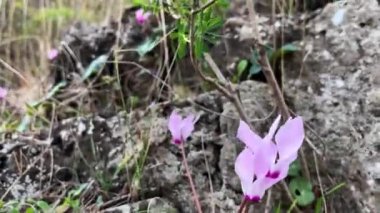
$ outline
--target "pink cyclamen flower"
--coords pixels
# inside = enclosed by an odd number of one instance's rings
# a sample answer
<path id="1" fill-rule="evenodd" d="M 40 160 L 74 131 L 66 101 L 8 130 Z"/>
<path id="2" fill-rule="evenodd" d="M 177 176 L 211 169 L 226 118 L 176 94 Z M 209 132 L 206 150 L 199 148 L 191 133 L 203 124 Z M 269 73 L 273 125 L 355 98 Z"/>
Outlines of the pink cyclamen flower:
<path id="1" fill-rule="evenodd" d="M 190 135 L 194 129 L 194 125 L 196 121 L 194 115 L 189 115 L 183 119 L 182 118 L 179 114 L 174 111 L 173 111 L 169 118 L 168 126 L 170 131 L 172 135 L 172 143 L 177 144 L 177 145 L 183 143 Z"/>
<path id="2" fill-rule="evenodd" d="M 151 14 L 150 12 L 146 12 L 145 14 L 143 9 L 140 9 L 136 11 L 135 14 L 135 18 L 137 23 L 141 25 L 143 25 L 147 20 Z"/>
<path id="3" fill-rule="evenodd" d="M 8 94 L 8 90 L 2 87 L 0 87 L 0 100 L 4 99 L 7 95 Z"/>
<path id="4" fill-rule="evenodd" d="M 240 153 L 235 162 L 235 171 L 240 178 L 243 192 L 246 199 L 255 202 L 260 201 L 265 193 L 266 190 L 286 177 L 288 173 L 289 166 L 298 157 L 298 151 L 300 148 L 304 139 L 304 128 L 302 118 L 298 116 L 290 119 L 276 131 L 280 122 L 281 116 L 278 116 L 272 125 L 267 135 L 263 138 L 255 134 L 248 126 L 245 122 L 241 121 L 238 130 L 237 136 L 247 147 Z"/>
<path id="5" fill-rule="evenodd" d="M 57 49 L 52 49 L 48 51 L 47 56 L 48 59 L 51 60 L 55 59 L 58 55 L 59 53 Z"/>

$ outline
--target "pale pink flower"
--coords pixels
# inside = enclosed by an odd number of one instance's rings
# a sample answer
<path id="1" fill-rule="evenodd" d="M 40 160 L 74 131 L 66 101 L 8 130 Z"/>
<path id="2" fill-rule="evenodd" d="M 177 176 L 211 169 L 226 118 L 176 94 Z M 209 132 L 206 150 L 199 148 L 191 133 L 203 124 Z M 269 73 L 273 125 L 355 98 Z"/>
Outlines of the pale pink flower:
<path id="1" fill-rule="evenodd" d="M 59 53 L 57 49 L 52 49 L 48 51 L 47 56 L 48 59 L 51 60 L 55 59 L 58 55 Z"/>
<path id="2" fill-rule="evenodd" d="M 172 143 L 177 144 L 177 145 L 182 143 L 186 141 L 186 140 L 190 135 L 194 129 L 194 125 L 196 121 L 194 115 L 188 115 L 186 118 L 182 119 L 182 118 L 179 114 L 174 111 L 173 111 L 169 118 L 168 125 L 168 127 L 172 135 Z"/>
<path id="3" fill-rule="evenodd" d="M 146 12 L 145 14 L 143 9 L 140 9 L 136 11 L 135 14 L 135 18 L 137 23 L 141 25 L 143 25 L 147 20 L 151 14 L 150 12 Z"/>
<path id="4" fill-rule="evenodd" d="M 8 91 L 8 90 L 2 87 L 0 87 L 0 100 L 5 99 L 6 95 L 7 97 Z"/>
<path id="5" fill-rule="evenodd" d="M 281 117 L 279 115 L 272 125 L 267 135 L 263 138 L 262 138 L 249 129 L 248 125 L 241 120 L 238 130 L 237 136 L 247 147 L 240 153 L 235 162 L 235 170 L 241 181 L 242 189 L 246 199 L 252 201 L 257 202 L 261 200 L 266 190 L 283 179 L 287 176 L 290 164 L 297 158 L 297 154 L 304 140 L 304 128 L 302 118 L 298 116 L 290 119 L 276 131 L 280 122 Z"/>

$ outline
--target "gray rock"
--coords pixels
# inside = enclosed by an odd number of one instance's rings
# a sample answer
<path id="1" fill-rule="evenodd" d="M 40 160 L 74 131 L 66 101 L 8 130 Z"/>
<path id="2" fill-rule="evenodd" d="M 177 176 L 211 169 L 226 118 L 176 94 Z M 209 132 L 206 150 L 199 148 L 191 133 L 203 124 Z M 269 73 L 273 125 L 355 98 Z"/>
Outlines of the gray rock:
<path id="1" fill-rule="evenodd" d="M 359 0 L 357 1 L 348 1 L 344 6 L 337 2 L 326 6 L 320 15 L 319 15 L 307 25 L 311 32 L 309 36 L 305 38 L 305 45 L 309 50 L 302 76 L 298 69 L 286 71 L 284 76 L 286 93 L 291 99 L 295 100 L 295 111 L 304 117 L 305 121 L 318 135 L 322 141 L 313 135 L 309 134 L 315 144 L 326 151 L 326 158 L 339 163 L 344 167 L 336 167 L 333 172 L 350 178 L 350 188 L 359 207 L 358 212 L 366 212 L 375 211 L 371 191 L 378 187 L 373 174 L 379 174 L 380 170 L 376 165 L 380 163 L 380 158 L 377 154 L 378 151 L 373 150 L 374 142 L 380 140 L 376 133 L 379 120 L 377 116 L 378 106 L 378 84 L 376 84 L 376 67 L 379 67 L 379 40 L 373 38 L 380 33 L 380 8 L 377 1 L 369 1 Z M 331 19 L 339 7 L 347 10 L 343 22 L 338 26 L 332 26 Z"/>

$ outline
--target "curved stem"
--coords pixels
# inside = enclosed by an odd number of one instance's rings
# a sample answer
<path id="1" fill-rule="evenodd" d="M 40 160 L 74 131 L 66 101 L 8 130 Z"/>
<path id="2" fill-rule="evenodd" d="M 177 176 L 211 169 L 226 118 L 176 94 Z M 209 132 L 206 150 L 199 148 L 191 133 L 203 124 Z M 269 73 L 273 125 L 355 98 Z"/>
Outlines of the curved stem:
<path id="1" fill-rule="evenodd" d="M 202 213 L 201 205 L 200 204 L 198 195 L 195 189 L 195 186 L 192 179 L 188 164 L 186 158 L 185 150 L 184 148 L 184 144 L 185 143 L 181 142 L 180 147 L 183 159 L 183 163 L 186 171 L 186 174 L 188 178 L 191 188 L 195 203 L 198 213 Z"/>

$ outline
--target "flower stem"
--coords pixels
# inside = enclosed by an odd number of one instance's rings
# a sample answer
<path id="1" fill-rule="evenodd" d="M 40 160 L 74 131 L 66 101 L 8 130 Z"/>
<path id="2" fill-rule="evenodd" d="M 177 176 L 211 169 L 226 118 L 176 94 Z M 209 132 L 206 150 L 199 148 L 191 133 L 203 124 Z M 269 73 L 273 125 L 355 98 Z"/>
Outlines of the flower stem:
<path id="1" fill-rule="evenodd" d="M 247 199 L 243 198 L 242 202 L 241 203 L 239 208 L 238 213 L 243 213 L 247 203 Z"/>
<path id="2" fill-rule="evenodd" d="M 200 204 L 198 195 L 195 189 L 195 188 L 191 175 L 188 164 L 186 158 L 185 150 L 184 147 L 184 143 L 182 142 L 180 146 L 181 151 L 183 159 L 183 163 L 185 168 L 187 177 L 188 177 L 192 192 L 195 203 L 198 213 L 202 213 L 201 205 Z"/>

